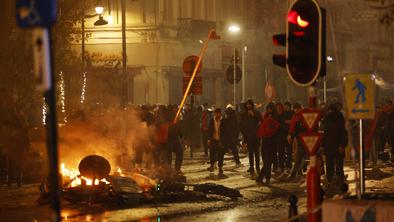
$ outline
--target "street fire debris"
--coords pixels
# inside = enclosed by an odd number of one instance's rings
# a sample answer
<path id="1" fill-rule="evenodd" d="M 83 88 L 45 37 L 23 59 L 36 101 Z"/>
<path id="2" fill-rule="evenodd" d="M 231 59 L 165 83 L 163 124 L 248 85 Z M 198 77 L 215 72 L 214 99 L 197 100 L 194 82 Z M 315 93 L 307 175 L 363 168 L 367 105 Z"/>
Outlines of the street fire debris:
<path id="1" fill-rule="evenodd" d="M 108 161 L 104 157 L 96 155 L 90 155 L 81 160 L 79 167 L 79 171 L 67 169 L 63 163 L 61 166 L 62 184 L 61 193 L 61 197 L 65 200 L 71 203 L 106 204 L 112 203 L 117 204 L 134 205 L 142 203 L 161 202 L 188 201 L 205 199 L 210 195 L 216 195 L 230 198 L 234 200 L 242 196 L 238 190 L 212 183 L 198 184 L 186 184 L 186 178 L 182 175 L 178 175 L 170 170 L 162 170 L 154 175 L 155 179 L 139 173 L 124 174 L 119 168 L 115 173 L 111 174 L 111 167 Z M 46 183 L 40 184 L 41 197 L 36 201 L 40 204 L 48 204 L 50 198 L 48 193 Z"/>

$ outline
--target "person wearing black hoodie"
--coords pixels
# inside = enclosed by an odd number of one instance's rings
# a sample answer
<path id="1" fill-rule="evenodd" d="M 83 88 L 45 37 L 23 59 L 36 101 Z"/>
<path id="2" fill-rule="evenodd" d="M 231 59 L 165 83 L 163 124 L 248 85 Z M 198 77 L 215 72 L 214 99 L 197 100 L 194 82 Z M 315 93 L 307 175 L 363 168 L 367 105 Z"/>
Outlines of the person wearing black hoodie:
<path id="1" fill-rule="evenodd" d="M 325 117 L 323 121 L 324 130 L 323 143 L 322 143 L 325 155 L 326 155 L 326 168 L 327 180 L 328 184 L 331 184 L 333 179 L 335 173 L 340 184 L 344 182 L 344 171 L 343 169 L 345 153 L 345 148 L 348 142 L 346 129 L 345 128 L 345 120 L 341 112 L 337 108 L 336 104 L 331 104 L 329 107 L 329 111 Z"/>
<path id="2" fill-rule="evenodd" d="M 256 111 L 254 108 L 254 104 L 253 100 L 249 99 L 244 105 L 246 110 L 241 114 L 240 123 L 240 129 L 243 136 L 243 139 L 247 146 L 249 157 L 249 163 L 250 167 L 248 171 L 251 175 L 255 174 L 254 164 L 255 162 L 256 172 L 260 172 L 260 159 L 259 144 L 259 140 L 256 134 L 258 128 L 261 121 L 261 116 L 260 112 Z"/>
<path id="3" fill-rule="evenodd" d="M 225 115 L 223 119 L 223 127 L 224 131 L 223 134 L 224 138 L 223 139 L 224 147 L 226 151 L 231 150 L 234 158 L 234 160 L 237 166 L 240 166 L 241 162 L 240 163 L 239 155 L 237 147 L 238 138 L 239 134 L 239 129 L 237 117 L 234 109 L 232 105 L 230 104 L 226 106 Z"/>

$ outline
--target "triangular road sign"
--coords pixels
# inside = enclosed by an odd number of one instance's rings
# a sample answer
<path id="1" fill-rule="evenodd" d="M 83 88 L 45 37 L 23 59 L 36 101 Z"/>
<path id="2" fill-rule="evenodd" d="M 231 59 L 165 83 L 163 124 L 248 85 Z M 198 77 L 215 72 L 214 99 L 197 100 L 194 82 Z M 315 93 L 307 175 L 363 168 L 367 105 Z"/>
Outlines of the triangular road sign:
<path id="1" fill-rule="evenodd" d="M 320 133 L 302 133 L 301 135 L 300 133 L 300 138 L 305 148 L 309 154 L 309 155 L 313 155 L 317 153 L 316 152 L 319 146 L 320 146 L 320 142 L 322 138 L 322 134 Z"/>
<path id="2" fill-rule="evenodd" d="M 320 111 L 316 110 L 313 110 L 305 109 L 301 112 L 302 120 L 303 122 L 308 131 L 313 131 L 316 127 L 319 121 L 321 116 Z"/>

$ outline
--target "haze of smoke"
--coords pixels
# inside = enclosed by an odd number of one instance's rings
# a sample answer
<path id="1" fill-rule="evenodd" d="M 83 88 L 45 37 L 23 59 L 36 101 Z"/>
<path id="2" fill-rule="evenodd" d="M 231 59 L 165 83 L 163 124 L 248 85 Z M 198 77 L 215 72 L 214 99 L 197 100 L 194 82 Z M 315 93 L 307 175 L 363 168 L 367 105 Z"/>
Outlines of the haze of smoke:
<path id="1" fill-rule="evenodd" d="M 80 161 L 86 156 L 95 154 L 105 157 L 110 163 L 113 171 L 116 171 L 118 167 L 122 165 L 122 162 L 128 162 L 129 166 L 132 164 L 130 160 L 134 153 L 134 148 L 138 146 L 144 146 L 145 150 L 151 147 L 149 143 L 153 129 L 146 127 L 145 123 L 140 120 L 138 110 L 134 109 L 123 110 L 114 108 L 111 108 L 102 113 L 85 113 L 85 119 L 81 118 L 75 118 L 68 121 L 67 125 L 60 128 L 59 138 L 60 162 L 64 162 L 68 168 L 77 168 Z"/>

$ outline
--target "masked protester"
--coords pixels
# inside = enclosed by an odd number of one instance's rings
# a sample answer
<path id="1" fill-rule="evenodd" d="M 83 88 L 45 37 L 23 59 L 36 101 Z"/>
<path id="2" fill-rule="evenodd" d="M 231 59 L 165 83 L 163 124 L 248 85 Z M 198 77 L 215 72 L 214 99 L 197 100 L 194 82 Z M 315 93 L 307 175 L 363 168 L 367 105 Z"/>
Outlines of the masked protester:
<path id="1" fill-rule="evenodd" d="M 208 143 L 210 151 L 210 167 L 207 169 L 211 172 L 213 172 L 215 163 L 218 162 L 219 171 L 218 175 L 219 177 L 223 177 L 224 176 L 223 171 L 223 166 L 225 150 L 223 146 L 223 138 L 224 128 L 221 110 L 222 109 L 218 108 L 214 110 L 214 115 L 210 122 L 209 126 L 208 137 Z"/>
<path id="2" fill-rule="evenodd" d="M 323 121 L 324 129 L 323 142 L 323 146 L 324 152 L 326 156 L 326 166 L 327 180 L 329 185 L 331 185 L 333 181 L 333 176 L 336 175 L 338 180 L 338 183 L 341 184 L 344 182 L 344 173 L 343 169 L 345 153 L 345 148 L 348 142 L 347 136 L 347 132 L 345 128 L 345 120 L 341 112 L 337 108 L 335 104 L 329 105 L 329 111 L 325 117 Z"/>
<path id="3" fill-rule="evenodd" d="M 243 139 L 247 146 L 249 157 L 249 163 L 250 167 L 249 167 L 248 171 L 251 175 L 255 175 L 255 168 L 258 173 L 260 170 L 260 164 L 259 139 L 256 134 L 259 124 L 261 120 L 261 114 L 254 109 L 254 102 L 250 99 L 245 102 L 245 110 L 241 115 L 240 124 L 240 128 L 243 138 Z"/>
<path id="4" fill-rule="evenodd" d="M 257 136 L 262 139 L 261 151 L 263 160 L 263 167 L 260 172 L 256 180 L 258 182 L 262 182 L 265 177 L 265 183 L 268 184 L 270 183 L 271 171 L 277 149 L 277 144 L 278 132 L 280 127 L 280 123 L 276 120 L 277 115 L 275 109 L 275 105 L 272 103 L 268 103 L 265 114 L 258 131 Z"/>
<path id="5" fill-rule="evenodd" d="M 236 114 L 234 108 L 230 103 L 226 108 L 225 113 L 225 115 L 223 119 L 223 130 L 224 128 L 223 136 L 224 134 L 223 143 L 224 147 L 226 151 L 227 151 L 231 150 L 237 167 L 239 167 L 241 163 L 239 158 L 239 154 L 237 145 L 239 133 L 239 128 Z"/>

